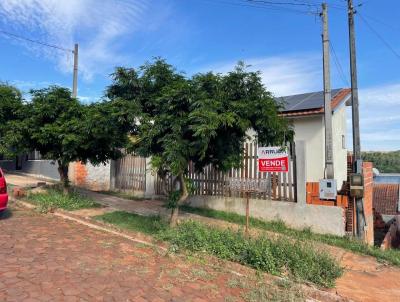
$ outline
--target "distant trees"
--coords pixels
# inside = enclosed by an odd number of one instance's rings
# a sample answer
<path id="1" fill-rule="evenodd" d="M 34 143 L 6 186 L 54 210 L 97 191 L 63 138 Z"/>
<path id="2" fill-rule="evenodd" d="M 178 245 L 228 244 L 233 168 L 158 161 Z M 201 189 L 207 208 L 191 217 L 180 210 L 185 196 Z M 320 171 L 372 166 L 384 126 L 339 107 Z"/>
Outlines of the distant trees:
<path id="1" fill-rule="evenodd" d="M 131 124 L 131 149 L 141 156 L 152 157 L 152 164 L 162 178 L 169 173 L 173 174 L 178 190 L 171 193 L 169 205 L 172 209 L 171 220 L 172 225 L 176 223 L 179 205 L 185 202 L 188 196 L 188 189 L 185 177 L 190 160 L 199 171 L 208 164 L 212 164 L 222 171 L 241 165 L 243 144 L 247 137 L 246 131 L 251 128 L 255 130 L 257 138 L 262 144 L 283 144 L 285 139 L 291 139 L 292 131 L 287 121 L 278 115 L 280 106 L 262 84 L 259 72 L 247 72 L 242 62 L 234 70 L 225 75 L 210 73 L 198 74 L 190 78 L 186 77 L 161 58 L 154 61 L 146 64 L 137 69 L 117 68 L 113 76 L 113 83 L 107 89 L 106 96 L 112 101 L 119 101 L 122 109 L 135 114 L 135 123 Z"/>
<path id="2" fill-rule="evenodd" d="M 377 168 L 380 172 L 385 173 L 400 173 L 400 150 L 396 151 L 388 152 L 363 152 L 362 155 L 363 160 L 373 162 L 375 168 Z"/>

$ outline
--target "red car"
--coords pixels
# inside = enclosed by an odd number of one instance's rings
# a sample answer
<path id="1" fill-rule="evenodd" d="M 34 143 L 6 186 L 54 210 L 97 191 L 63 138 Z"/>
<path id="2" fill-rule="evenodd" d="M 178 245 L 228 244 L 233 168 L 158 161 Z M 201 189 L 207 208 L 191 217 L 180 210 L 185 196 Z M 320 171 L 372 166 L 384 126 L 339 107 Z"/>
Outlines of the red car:
<path id="1" fill-rule="evenodd" d="M 3 171 L 2 171 L 0 167 L 0 213 L 7 209 L 8 197 L 6 180 L 5 179 Z"/>

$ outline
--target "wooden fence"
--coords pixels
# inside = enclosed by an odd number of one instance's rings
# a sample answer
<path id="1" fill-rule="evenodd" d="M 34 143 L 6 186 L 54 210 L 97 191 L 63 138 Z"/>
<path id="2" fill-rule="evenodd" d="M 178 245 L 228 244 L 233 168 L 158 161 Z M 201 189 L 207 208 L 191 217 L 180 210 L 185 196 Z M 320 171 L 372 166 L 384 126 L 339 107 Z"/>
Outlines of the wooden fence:
<path id="1" fill-rule="evenodd" d="M 268 179 L 271 183 L 266 192 L 253 194 L 253 198 L 262 199 L 278 200 L 296 202 L 296 181 L 294 148 L 289 148 L 289 169 L 288 173 L 275 172 L 273 173 L 264 173 L 258 172 L 257 151 L 257 145 L 254 141 L 253 143 L 245 143 L 244 149 L 245 154 L 243 159 L 242 168 L 232 169 L 226 173 L 219 171 L 214 167 L 210 165 L 204 168 L 201 173 L 195 171 L 193 163 L 189 164 L 187 177 L 194 183 L 195 195 L 222 196 L 233 196 L 234 193 L 229 189 L 228 182 L 229 178 L 256 179 Z M 162 183 L 161 179 L 156 178 L 155 188 L 156 194 L 162 195 Z M 172 189 L 172 180 L 170 176 L 167 180 L 169 189 Z"/>
<path id="2" fill-rule="evenodd" d="M 128 154 L 123 157 L 115 161 L 115 183 L 114 187 L 116 190 L 133 191 L 145 191 L 146 185 L 146 159 L 142 157 L 137 156 L 130 154 Z"/>

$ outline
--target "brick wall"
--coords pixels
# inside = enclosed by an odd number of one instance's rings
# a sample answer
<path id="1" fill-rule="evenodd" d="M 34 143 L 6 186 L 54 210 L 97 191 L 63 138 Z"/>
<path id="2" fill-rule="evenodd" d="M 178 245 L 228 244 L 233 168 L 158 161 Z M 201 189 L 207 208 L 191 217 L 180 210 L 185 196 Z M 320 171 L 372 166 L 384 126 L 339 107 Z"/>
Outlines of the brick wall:
<path id="1" fill-rule="evenodd" d="M 94 166 L 89 163 L 85 165 L 80 162 L 76 162 L 70 165 L 71 174 L 71 180 L 74 185 L 97 191 L 108 190 L 110 189 L 110 164 Z"/>
<path id="2" fill-rule="evenodd" d="M 317 182 L 307 182 L 306 187 L 306 203 L 309 204 L 317 205 L 332 206 L 337 206 L 345 208 L 349 207 L 348 206 L 349 199 L 347 195 L 344 195 L 338 194 L 336 200 L 321 200 L 319 197 L 319 183 Z"/>
<path id="3" fill-rule="evenodd" d="M 374 227 L 373 204 L 373 170 L 372 172 L 373 164 L 370 162 L 364 162 L 363 165 L 364 187 L 364 209 L 365 217 L 367 225 L 364 231 L 365 236 L 364 237 L 367 244 L 374 245 Z"/>

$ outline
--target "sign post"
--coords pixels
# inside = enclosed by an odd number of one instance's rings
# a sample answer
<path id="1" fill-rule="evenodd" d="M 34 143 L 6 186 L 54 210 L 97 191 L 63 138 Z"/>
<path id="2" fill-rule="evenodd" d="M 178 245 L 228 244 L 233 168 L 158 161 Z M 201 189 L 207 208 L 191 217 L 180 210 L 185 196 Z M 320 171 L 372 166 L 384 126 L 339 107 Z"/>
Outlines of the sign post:
<path id="1" fill-rule="evenodd" d="M 289 160 L 287 147 L 258 147 L 257 153 L 258 155 L 258 166 L 259 172 L 282 172 L 287 173 L 289 165 Z"/>
<path id="2" fill-rule="evenodd" d="M 249 228 L 249 198 L 251 193 L 259 193 L 266 192 L 270 190 L 270 179 L 253 179 L 233 178 L 229 178 L 229 186 L 230 190 L 242 193 L 246 203 L 246 219 L 245 232 L 248 236 Z"/>

